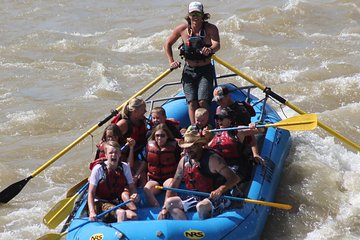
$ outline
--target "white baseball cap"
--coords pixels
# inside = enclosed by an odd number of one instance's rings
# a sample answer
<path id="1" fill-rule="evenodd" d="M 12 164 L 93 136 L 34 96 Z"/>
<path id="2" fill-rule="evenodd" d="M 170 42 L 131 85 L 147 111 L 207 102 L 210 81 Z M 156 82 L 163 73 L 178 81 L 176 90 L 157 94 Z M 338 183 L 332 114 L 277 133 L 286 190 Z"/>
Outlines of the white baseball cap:
<path id="1" fill-rule="evenodd" d="M 189 4 L 188 11 L 189 13 L 194 12 L 199 12 L 203 13 L 203 4 L 200 2 L 192 2 Z"/>

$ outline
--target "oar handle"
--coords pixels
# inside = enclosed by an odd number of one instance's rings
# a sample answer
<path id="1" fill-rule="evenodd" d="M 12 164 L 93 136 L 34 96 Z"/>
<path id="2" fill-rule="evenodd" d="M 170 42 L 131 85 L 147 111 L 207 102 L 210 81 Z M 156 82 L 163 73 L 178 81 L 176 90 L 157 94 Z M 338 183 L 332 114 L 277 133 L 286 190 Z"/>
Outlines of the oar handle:
<path id="1" fill-rule="evenodd" d="M 292 206 L 287 204 L 283 204 L 279 203 L 269 202 L 258 200 L 244 198 L 222 195 L 221 198 L 223 198 L 236 201 L 242 201 L 250 203 L 268 206 L 278 208 L 284 209 L 288 210 L 292 208 Z M 183 189 L 176 188 L 172 188 L 160 186 L 155 186 L 155 188 L 163 190 L 168 190 L 172 191 L 177 192 L 188 194 L 193 194 L 206 197 L 210 196 L 210 194 L 205 192 L 201 192 Z"/>

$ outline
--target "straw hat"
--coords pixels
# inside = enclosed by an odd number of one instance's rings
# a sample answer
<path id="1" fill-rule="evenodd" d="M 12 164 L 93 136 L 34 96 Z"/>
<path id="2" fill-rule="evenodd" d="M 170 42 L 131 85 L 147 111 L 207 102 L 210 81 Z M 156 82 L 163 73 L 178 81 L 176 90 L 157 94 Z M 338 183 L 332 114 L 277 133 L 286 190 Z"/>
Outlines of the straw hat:
<path id="1" fill-rule="evenodd" d="M 195 144 L 204 145 L 208 144 L 207 143 L 206 139 L 203 137 L 199 136 L 199 135 L 192 132 L 189 132 L 184 134 L 184 139 L 181 139 L 178 144 L 181 148 L 188 148 Z"/>

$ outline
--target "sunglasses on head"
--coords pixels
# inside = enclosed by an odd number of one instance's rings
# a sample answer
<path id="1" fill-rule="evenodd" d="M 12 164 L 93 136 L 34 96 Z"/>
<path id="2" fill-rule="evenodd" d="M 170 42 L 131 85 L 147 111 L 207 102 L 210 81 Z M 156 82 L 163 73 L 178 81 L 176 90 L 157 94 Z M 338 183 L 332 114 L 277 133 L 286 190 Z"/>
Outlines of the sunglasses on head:
<path id="1" fill-rule="evenodd" d="M 159 138 L 164 138 L 166 135 L 163 133 L 159 134 L 155 134 L 155 137 L 157 138 L 161 137 Z"/>
<path id="2" fill-rule="evenodd" d="M 202 17 L 203 15 L 203 13 L 199 12 L 193 12 L 188 14 L 190 15 L 188 16 L 197 17 Z"/>

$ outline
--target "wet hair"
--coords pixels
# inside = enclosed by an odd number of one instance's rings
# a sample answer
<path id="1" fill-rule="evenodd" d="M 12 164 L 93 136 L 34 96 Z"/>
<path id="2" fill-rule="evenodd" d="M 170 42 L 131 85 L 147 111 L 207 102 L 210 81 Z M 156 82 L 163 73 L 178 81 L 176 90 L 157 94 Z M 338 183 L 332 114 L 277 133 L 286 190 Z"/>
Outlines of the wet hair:
<path id="1" fill-rule="evenodd" d="M 120 146 L 118 142 L 114 141 L 107 141 L 106 143 L 105 141 L 104 148 L 105 153 L 107 153 L 107 149 L 108 147 L 112 147 L 116 148 L 119 152 L 121 152 L 120 150 Z"/>
<path id="2" fill-rule="evenodd" d="M 168 128 L 166 124 L 160 124 L 158 125 L 153 129 L 149 138 L 148 141 L 155 140 L 155 133 L 159 130 L 163 130 L 166 134 L 169 142 L 169 140 L 174 140 L 174 137 L 169 128 Z"/>
<path id="3" fill-rule="evenodd" d="M 129 118 L 132 112 L 137 109 L 146 104 L 142 97 L 141 96 L 137 96 L 137 97 L 130 99 L 123 109 L 122 112 L 122 116 L 125 118 Z"/>
<path id="4" fill-rule="evenodd" d="M 160 114 L 166 117 L 166 112 L 164 108 L 162 107 L 155 107 L 151 110 L 151 114 L 156 113 L 156 114 Z"/>
<path id="5" fill-rule="evenodd" d="M 118 143 L 122 145 L 126 143 L 126 141 L 121 131 L 119 126 L 113 123 L 111 123 L 105 128 L 101 139 L 102 142 L 106 142 L 106 132 L 108 131 L 112 131 L 114 136 L 117 136 L 118 138 Z"/>

